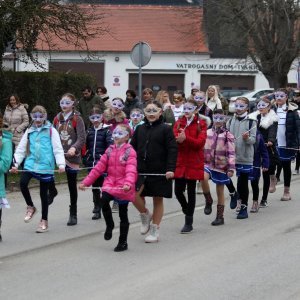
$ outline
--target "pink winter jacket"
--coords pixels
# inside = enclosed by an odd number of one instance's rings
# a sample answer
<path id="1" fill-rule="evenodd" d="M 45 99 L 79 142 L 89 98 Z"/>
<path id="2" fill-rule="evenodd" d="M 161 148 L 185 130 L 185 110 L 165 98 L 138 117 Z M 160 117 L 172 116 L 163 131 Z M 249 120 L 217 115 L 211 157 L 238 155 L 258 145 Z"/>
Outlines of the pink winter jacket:
<path id="1" fill-rule="evenodd" d="M 93 184 L 98 177 L 107 171 L 107 176 L 104 181 L 102 189 L 103 192 L 106 192 L 113 196 L 119 200 L 125 200 L 133 202 L 135 199 L 135 185 L 137 178 L 137 161 L 136 152 L 130 144 L 126 143 L 119 148 L 115 145 L 111 145 L 102 156 L 97 164 L 89 174 L 82 182 L 85 186 L 89 186 Z M 122 188 L 125 184 L 131 187 L 129 191 L 124 191 Z"/>
<path id="2" fill-rule="evenodd" d="M 209 169 L 221 172 L 227 173 L 229 170 L 234 171 L 235 169 L 235 153 L 234 136 L 230 132 L 223 128 L 216 129 L 213 127 L 207 131 L 207 137 L 204 149 L 205 164 Z"/>

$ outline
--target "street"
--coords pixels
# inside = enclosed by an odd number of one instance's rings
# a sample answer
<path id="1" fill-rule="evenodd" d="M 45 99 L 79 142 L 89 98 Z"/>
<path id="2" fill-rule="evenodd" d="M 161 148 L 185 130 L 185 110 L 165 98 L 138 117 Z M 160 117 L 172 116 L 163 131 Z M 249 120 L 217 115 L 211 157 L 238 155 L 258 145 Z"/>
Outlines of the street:
<path id="1" fill-rule="evenodd" d="M 12 209 L 4 209 L 2 231 L 3 241 L 0 245 L 0 268 L 1 276 L 0 291 L 1 299 L 124 299 L 277 299 L 300 299 L 300 229 L 299 176 L 292 176 L 292 201 L 284 202 L 279 201 L 283 191 L 282 183 L 277 185 L 277 193 L 269 195 L 269 207 L 262 209 L 256 214 L 249 214 L 249 219 L 237 221 L 235 211 L 230 210 L 229 205 L 225 209 L 225 226 L 214 227 L 209 224 L 215 217 L 216 207 L 214 206 L 212 215 L 206 217 L 203 212 L 204 195 L 197 195 L 197 206 L 194 218 L 194 231 L 188 235 L 179 234 L 184 221 L 184 217 L 175 198 L 165 200 L 165 216 L 160 229 L 161 241 L 155 244 L 145 244 L 143 238 L 139 233 L 139 215 L 131 204 L 129 211 L 131 224 L 128 241 L 129 250 L 122 253 L 112 252 L 118 241 L 118 230 L 114 229 L 114 235 L 111 241 L 104 241 L 103 234 L 105 227 L 103 219 L 96 221 L 91 220 L 92 200 L 91 191 L 79 192 L 78 209 L 78 225 L 73 227 L 66 226 L 68 215 L 68 194 L 66 185 L 58 186 L 59 194 L 50 208 L 49 217 L 49 232 L 42 234 L 34 233 L 40 217 L 40 204 L 38 188 L 32 190 L 33 199 L 39 211 L 30 224 L 23 223 L 25 207 L 21 194 L 16 192 L 8 194 Z M 118 215 L 114 214 L 115 222 L 118 226 Z M 216 199 L 213 185 L 211 184 L 214 197 Z M 226 204 L 229 204 L 228 191 Z M 252 204 L 250 193 L 249 207 Z"/>

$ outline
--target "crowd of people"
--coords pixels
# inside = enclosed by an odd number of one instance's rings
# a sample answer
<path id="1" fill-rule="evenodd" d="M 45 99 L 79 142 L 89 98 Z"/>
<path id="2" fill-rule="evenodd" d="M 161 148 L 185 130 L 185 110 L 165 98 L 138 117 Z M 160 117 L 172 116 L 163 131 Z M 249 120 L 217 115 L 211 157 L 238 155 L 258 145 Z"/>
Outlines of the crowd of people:
<path id="1" fill-rule="evenodd" d="M 47 118 L 47 110 L 38 104 L 30 112 L 31 123 L 26 108 L 20 101 L 17 95 L 11 95 L 4 114 L 0 119 L 0 227 L 3 207 L 10 207 L 4 190 L 8 170 L 12 173 L 20 173 L 20 188 L 27 206 L 24 220 L 27 224 L 38 213 L 28 188 L 30 180 L 34 178 L 40 181 L 41 214 L 36 233 L 48 232 L 48 208 L 53 202 L 58 193 L 55 184 L 55 172 L 66 173 L 70 198 L 68 226 L 77 225 L 77 211 L 78 189 L 85 190 L 91 187 L 94 206 L 92 220 L 99 220 L 103 214 L 106 225 L 104 240 L 111 240 L 115 225 L 112 212 L 118 212 L 120 220 L 119 242 L 113 251 L 120 252 L 128 249 L 127 238 L 129 229 L 128 206 L 131 201 L 140 214 L 141 220 L 140 234 L 146 235 L 145 243 L 159 242 L 159 230 L 164 212 L 163 198 L 172 198 L 174 192 L 185 218 L 180 233 L 185 234 L 193 232 L 193 219 L 196 202 L 197 184 L 202 187 L 205 203 L 204 214 L 211 215 L 213 202 L 209 181 L 215 185 L 217 197 L 216 216 L 211 225 L 215 226 L 224 225 L 225 185 L 230 194 L 230 208 L 236 210 L 237 219 L 248 219 L 248 212 L 255 213 L 268 206 L 268 194 L 275 192 L 281 169 L 283 173 L 284 189 L 281 201 L 291 201 L 291 162 L 296 158 L 296 168 L 293 174 L 299 174 L 300 119 L 298 113 L 300 102 L 300 90 L 294 90 L 292 94 L 284 88 L 278 89 L 273 93 L 258 99 L 255 112 L 249 112 L 250 102 L 243 96 L 236 98 L 234 115 L 228 116 L 228 102 L 221 97 L 218 86 L 210 85 L 205 93 L 195 86 L 188 97 L 183 91 L 175 91 L 171 98 L 167 91 L 159 91 L 154 99 L 154 92 L 149 87 L 143 90 L 142 99 L 138 99 L 134 90 L 127 90 L 125 102 L 121 97 L 110 99 L 106 87 L 98 87 L 95 94 L 89 86 L 82 89 L 82 97 L 78 102 L 71 93 L 64 94 L 59 102 L 61 109 L 51 123 Z M 78 186 L 77 176 L 80 169 L 86 169 L 88 174 Z M 153 198 L 153 212 L 147 208 L 145 197 Z M 249 211 L 249 180 L 252 188 L 252 205 Z M 262 197 L 259 197 L 259 177 L 263 178 Z M 237 186 L 233 184 L 232 177 L 236 172 Z"/>

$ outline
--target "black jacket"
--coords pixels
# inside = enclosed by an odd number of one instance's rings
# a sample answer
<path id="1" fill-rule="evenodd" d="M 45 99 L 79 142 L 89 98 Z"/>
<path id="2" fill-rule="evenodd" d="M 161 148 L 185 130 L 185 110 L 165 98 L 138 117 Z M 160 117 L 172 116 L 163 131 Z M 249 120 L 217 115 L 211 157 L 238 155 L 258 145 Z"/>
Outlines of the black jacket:
<path id="1" fill-rule="evenodd" d="M 297 110 L 298 106 L 296 104 L 289 102 L 288 107 L 286 118 L 286 147 L 291 148 L 299 148 L 300 144 L 300 121 L 299 116 Z"/>
<path id="2" fill-rule="evenodd" d="M 277 136 L 278 122 L 278 118 L 276 114 L 273 110 L 270 110 L 270 111 L 261 122 L 261 114 L 257 114 L 257 127 L 259 131 L 262 135 L 265 143 L 269 142 L 269 141 L 273 143 L 274 147 L 276 144 Z"/>
<path id="3" fill-rule="evenodd" d="M 175 172 L 177 156 L 177 144 L 173 132 L 172 127 L 164 123 L 161 116 L 160 119 L 151 124 L 145 119 L 145 123 L 137 127 L 132 138 L 131 143 L 137 153 L 138 173 L 157 173 L 162 174 L 168 171 Z"/>
<path id="4" fill-rule="evenodd" d="M 125 102 L 125 107 L 123 109 L 124 113 L 125 113 L 127 118 L 130 119 L 130 113 L 132 109 L 137 108 L 144 110 L 143 109 L 141 103 L 136 97 L 135 99 L 128 101 L 127 99 Z"/>
<path id="5" fill-rule="evenodd" d="M 84 160 L 84 164 L 88 167 L 94 167 L 97 163 L 106 150 L 112 143 L 113 142 L 111 133 L 109 129 L 110 126 L 108 126 L 104 124 L 102 128 L 97 130 L 96 131 L 94 127 L 90 127 L 87 132 L 86 143 L 86 147 L 87 151 Z"/>

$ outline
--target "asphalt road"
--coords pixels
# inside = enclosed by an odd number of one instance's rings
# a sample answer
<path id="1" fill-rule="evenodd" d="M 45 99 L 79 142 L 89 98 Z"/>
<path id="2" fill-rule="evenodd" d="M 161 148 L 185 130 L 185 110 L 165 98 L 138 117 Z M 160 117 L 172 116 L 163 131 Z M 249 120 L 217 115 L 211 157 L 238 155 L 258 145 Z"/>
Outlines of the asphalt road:
<path id="1" fill-rule="evenodd" d="M 292 186 L 293 200 L 288 202 L 279 201 L 283 191 L 282 185 L 278 185 L 277 192 L 270 195 L 270 206 L 250 215 L 249 219 L 237 220 L 234 212 L 227 207 L 225 213 L 225 226 L 214 227 L 209 224 L 215 217 L 215 206 L 211 216 L 205 216 L 203 212 L 203 196 L 198 196 L 193 233 L 188 235 L 179 234 L 184 218 L 175 199 L 165 200 L 166 214 L 160 230 L 161 242 L 154 244 L 145 244 L 139 232 L 139 219 L 136 210 L 131 206 L 130 211 L 131 226 L 128 240 L 129 250 L 122 253 L 112 252 L 118 240 L 118 230 L 114 231 L 113 239 L 107 242 L 103 240 L 104 221 L 91 221 L 92 202 L 91 191 L 79 192 L 79 225 L 72 227 L 66 227 L 68 212 L 68 194 L 65 186 L 59 186 L 59 194 L 50 210 L 49 219 L 49 232 L 42 234 L 35 233 L 39 215 L 27 225 L 23 221 L 25 206 L 19 193 L 11 193 L 9 198 L 12 208 L 3 212 L 3 241 L 0 245 L 0 299 L 120 299 L 124 300 L 157 299 L 300 299 L 300 204 L 299 200 L 300 188 L 300 176 L 294 176 Z M 38 191 L 34 189 L 33 194 L 39 208 Z M 115 216 L 116 224 L 119 219 Z"/>

